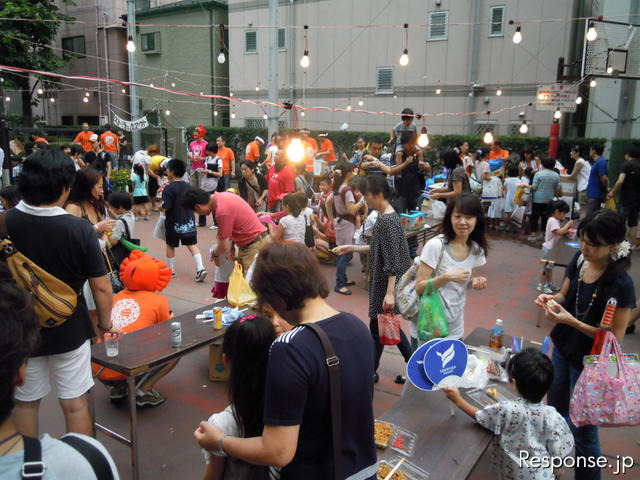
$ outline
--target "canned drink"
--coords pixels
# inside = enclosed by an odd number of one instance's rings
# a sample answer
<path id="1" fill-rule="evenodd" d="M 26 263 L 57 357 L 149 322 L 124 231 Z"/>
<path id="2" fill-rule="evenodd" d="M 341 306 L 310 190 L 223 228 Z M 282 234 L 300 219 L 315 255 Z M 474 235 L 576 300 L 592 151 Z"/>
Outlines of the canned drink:
<path id="1" fill-rule="evenodd" d="M 214 308 L 215 327 L 213 328 L 217 329 L 221 329 L 222 327 L 222 310 L 219 308 Z"/>
<path id="2" fill-rule="evenodd" d="M 170 324 L 171 330 L 171 343 L 172 347 L 182 347 L 182 341 L 181 322 L 173 322 Z"/>

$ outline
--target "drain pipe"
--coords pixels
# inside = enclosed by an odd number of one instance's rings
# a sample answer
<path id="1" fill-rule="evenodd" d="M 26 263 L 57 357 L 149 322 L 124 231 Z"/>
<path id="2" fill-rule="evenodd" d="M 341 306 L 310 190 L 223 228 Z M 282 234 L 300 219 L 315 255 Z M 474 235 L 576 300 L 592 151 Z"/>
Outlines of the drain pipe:
<path id="1" fill-rule="evenodd" d="M 472 113 L 475 109 L 475 86 L 477 82 L 478 60 L 479 29 L 481 0 L 475 0 L 474 15 L 474 24 L 472 44 L 471 55 L 470 87 L 469 96 L 468 111 Z M 474 115 L 469 115 L 468 120 L 468 133 L 470 136 L 473 132 L 473 128 L 475 119 Z"/>

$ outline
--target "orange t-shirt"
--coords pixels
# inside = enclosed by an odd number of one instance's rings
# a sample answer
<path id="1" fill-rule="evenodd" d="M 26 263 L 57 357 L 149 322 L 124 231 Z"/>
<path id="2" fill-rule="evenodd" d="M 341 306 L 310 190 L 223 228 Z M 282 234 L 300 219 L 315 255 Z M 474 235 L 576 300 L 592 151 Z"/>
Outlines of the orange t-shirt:
<path id="1" fill-rule="evenodd" d="M 131 332 L 168 320 L 171 316 L 167 299 L 160 293 L 148 291 L 134 291 L 126 289 L 120 292 L 113 297 L 113 304 L 111 318 L 113 324 L 121 328 L 124 334 Z M 105 369 L 100 373 L 99 378 L 103 380 L 126 380 L 125 376 L 119 373 L 109 369 Z M 95 375 L 102 367 L 94 363 L 92 367 Z"/>
<path id="2" fill-rule="evenodd" d="M 218 148 L 217 156 L 222 160 L 223 164 L 223 174 L 226 175 L 231 172 L 231 162 L 235 162 L 235 157 L 233 152 L 230 148 L 226 147 Z"/>
<path id="3" fill-rule="evenodd" d="M 304 151 L 305 149 L 306 167 L 306 172 L 314 172 L 314 155 L 311 154 L 311 150 L 316 151 L 318 150 L 318 146 L 316 141 L 312 137 L 308 137 L 307 139 L 303 141 Z"/>
<path id="4" fill-rule="evenodd" d="M 90 136 L 94 134 L 92 131 L 81 131 L 75 138 L 73 142 L 74 143 L 80 143 L 83 149 L 87 152 L 91 151 L 92 150 L 92 146 L 89 140 Z"/>
<path id="5" fill-rule="evenodd" d="M 253 141 L 246 145 L 245 156 L 245 160 L 255 163 L 259 161 L 260 157 L 259 142 L 257 141 Z"/>
<path id="6" fill-rule="evenodd" d="M 323 155 L 323 160 L 327 162 L 332 162 L 336 161 L 336 157 L 334 151 L 334 147 L 332 141 L 327 138 L 322 140 L 321 141 L 319 151 L 323 152 L 328 151 L 330 153 Z"/>
<path id="7" fill-rule="evenodd" d="M 509 152 L 505 150 L 501 150 L 498 152 L 493 151 L 495 150 L 490 150 L 489 159 L 491 160 L 495 160 L 499 158 L 508 158 L 509 156 Z"/>
<path id="8" fill-rule="evenodd" d="M 110 152 L 117 153 L 119 143 L 118 136 L 111 132 L 104 132 L 100 138 L 100 142 L 102 146 L 105 151 Z"/>

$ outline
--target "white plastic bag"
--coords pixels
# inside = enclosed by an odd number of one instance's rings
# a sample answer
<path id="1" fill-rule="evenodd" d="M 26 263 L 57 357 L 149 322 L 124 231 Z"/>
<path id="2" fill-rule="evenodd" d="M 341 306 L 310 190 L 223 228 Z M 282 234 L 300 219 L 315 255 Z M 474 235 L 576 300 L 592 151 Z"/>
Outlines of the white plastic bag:
<path id="1" fill-rule="evenodd" d="M 166 239 L 165 232 L 165 217 L 164 215 L 160 215 L 156 224 L 153 232 L 153 236 L 161 240 L 165 240 Z"/>
<path id="2" fill-rule="evenodd" d="M 485 389 L 489 381 L 489 377 L 487 371 L 487 362 L 479 359 L 475 355 L 469 354 L 467 364 L 467 368 L 464 374 L 457 384 L 457 388 L 470 388 Z"/>
<path id="3" fill-rule="evenodd" d="M 438 200 L 432 200 L 431 203 L 432 215 L 435 220 L 440 220 L 444 219 L 445 214 L 446 210 L 446 204 Z"/>

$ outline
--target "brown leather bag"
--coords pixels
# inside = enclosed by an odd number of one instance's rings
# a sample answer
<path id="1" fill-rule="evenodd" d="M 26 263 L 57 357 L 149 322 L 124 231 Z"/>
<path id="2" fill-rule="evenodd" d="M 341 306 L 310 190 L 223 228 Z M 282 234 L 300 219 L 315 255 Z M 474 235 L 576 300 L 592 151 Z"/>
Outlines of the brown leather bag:
<path id="1" fill-rule="evenodd" d="M 15 246 L 9 238 L 6 223 L 6 216 L 7 212 L 3 212 L 0 217 L 0 258 L 6 262 L 16 282 L 34 297 L 34 309 L 39 318 L 40 327 L 51 328 L 59 326 L 68 320 L 76 311 L 78 296 L 71 286 L 48 272 L 17 250 Z"/>

